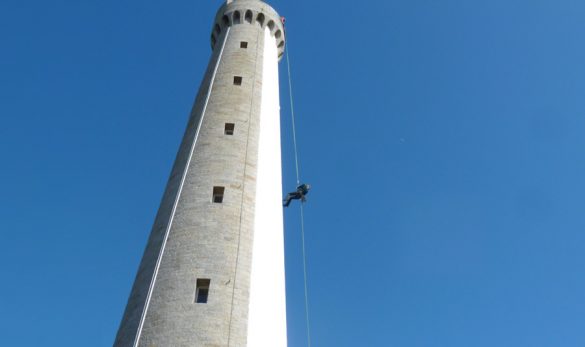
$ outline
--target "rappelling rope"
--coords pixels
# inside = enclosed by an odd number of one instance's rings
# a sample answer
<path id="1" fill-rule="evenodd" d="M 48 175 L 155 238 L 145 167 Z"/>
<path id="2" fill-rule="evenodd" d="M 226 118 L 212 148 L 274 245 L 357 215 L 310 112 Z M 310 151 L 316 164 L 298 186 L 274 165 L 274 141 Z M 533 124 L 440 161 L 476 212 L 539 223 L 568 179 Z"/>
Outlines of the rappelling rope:
<path id="1" fill-rule="evenodd" d="M 285 49 L 286 53 L 286 57 L 288 76 L 289 94 L 291 114 L 294 149 L 295 162 L 296 174 L 296 182 L 298 187 L 300 184 L 300 180 L 299 167 L 298 154 L 296 136 L 296 131 L 294 111 L 293 100 L 292 88 L 291 73 L 289 57 L 288 50 L 289 50 L 288 45 L 288 41 Z"/>
<path id="2" fill-rule="evenodd" d="M 305 244 L 304 217 L 304 213 L 303 209 L 304 201 L 301 200 L 300 210 L 301 214 L 301 228 L 302 250 L 303 265 L 304 285 L 304 291 L 305 309 L 306 321 L 307 341 L 308 347 L 311 347 L 310 328 L 308 294 L 307 266 Z M 299 163 L 296 136 L 296 131 L 294 111 L 293 100 L 291 71 L 290 66 L 288 42 L 285 49 L 286 53 L 286 59 L 288 76 L 289 94 L 291 114 L 293 138 L 295 161 L 297 187 L 300 185 Z"/>

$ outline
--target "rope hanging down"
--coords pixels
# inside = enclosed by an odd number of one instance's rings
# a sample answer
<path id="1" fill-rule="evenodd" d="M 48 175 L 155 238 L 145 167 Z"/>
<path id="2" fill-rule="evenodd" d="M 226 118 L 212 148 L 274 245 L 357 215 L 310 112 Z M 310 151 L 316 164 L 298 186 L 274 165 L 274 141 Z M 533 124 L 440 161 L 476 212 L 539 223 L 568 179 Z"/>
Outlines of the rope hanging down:
<path id="1" fill-rule="evenodd" d="M 306 321 L 307 341 L 308 347 L 311 347 L 310 328 L 309 314 L 307 268 L 305 243 L 304 214 L 303 206 L 305 201 L 304 197 L 310 188 L 310 186 L 306 184 L 301 185 L 299 169 L 299 163 L 296 136 L 296 130 L 292 89 L 292 81 L 289 56 L 288 39 L 285 51 L 286 53 L 286 58 L 288 77 L 289 94 L 292 126 L 295 161 L 296 175 L 297 191 L 288 195 L 286 199 L 285 206 L 288 206 L 288 203 L 297 196 L 301 201 L 300 207 L 301 221 L 301 233 L 303 266 L 304 286 L 305 315 Z"/>

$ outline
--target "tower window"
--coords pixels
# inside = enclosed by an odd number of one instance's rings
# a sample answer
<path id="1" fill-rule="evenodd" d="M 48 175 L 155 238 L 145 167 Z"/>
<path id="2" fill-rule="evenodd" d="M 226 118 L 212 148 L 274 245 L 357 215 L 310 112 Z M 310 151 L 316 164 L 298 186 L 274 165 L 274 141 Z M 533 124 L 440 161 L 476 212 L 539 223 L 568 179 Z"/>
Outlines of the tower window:
<path id="1" fill-rule="evenodd" d="M 246 49 L 248 46 L 248 42 L 245 41 L 241 41 L 240 46 L 240 48 Z"/>
<path id="2" fill-rule="evenodd" d="M 265 18 L 264 14 L 260 13 L 260 15 L 259 13 L 256 19 L 257 23 L 262 27 L 263 27 L 265 19 Z"/>
<path id="3" fill-rule="evenodd" d="M 234 76 L 234 80 L 233 84 L 238 86 L 242 85 L 242 77 L 240 76 Z"/>
<path id="4" fill-rule="evenodd" d="M 213 187 L 213 192 L 212 199 L 213 203 L 221 203 L 223 202 L 225 187 L 218 186 L 214 186 L 216 187 Z"/>
<path id="5" fill-rule="evenodd" d="M 241 15 L 239 11 L 235 11 L 233 16 L 233 20 L 234 24 L 240 24 L 241 22 Z"/>
<path id="6" fill-rule="evenodd" d="M 245 21 L 249 23 L 252 23 L 253 18 L 253 14 L 252 11 L 248 10 L 247 10 L 245 14 Z"/>
<path id="7" fill-rule="evenodd" d="M 225 123 L 225 127 L 224 132 L 225 135 L 232 135 L 234 134 L 235 124 L 233 123 Z"/>
<path id="8" fill-rule="evenodd" d="M 197 279 L 196 285 L 195 302 L 196 303 L 207 303 L 209 294 L 210 280 L 211 279 Z"/>
<path id="9" fill-rule="evenodd" d="M 268 25 L 267 25 L 271 32 L 272 32 L 275 26 L 275 25 L 274 21 L 270 20 L 268 23 Z"/>

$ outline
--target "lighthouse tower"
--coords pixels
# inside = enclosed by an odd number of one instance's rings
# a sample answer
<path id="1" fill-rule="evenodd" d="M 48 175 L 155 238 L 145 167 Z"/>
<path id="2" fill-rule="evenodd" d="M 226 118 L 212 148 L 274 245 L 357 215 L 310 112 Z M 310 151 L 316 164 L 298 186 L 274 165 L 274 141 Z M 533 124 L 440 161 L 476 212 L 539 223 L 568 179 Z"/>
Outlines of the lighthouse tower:
<path id="1" fill-rule="evenodd" d="M 286 347 L 286 322 L 280 138 L 278 62 L 284 51 L 284 29 L 279 15 L 267 4 L 259 0 L 229 0 L 218 11 L 211 32 L 212 56 L 197 96 L 175 161 L 114 343 L 114 347 L 243 347 Z"/>

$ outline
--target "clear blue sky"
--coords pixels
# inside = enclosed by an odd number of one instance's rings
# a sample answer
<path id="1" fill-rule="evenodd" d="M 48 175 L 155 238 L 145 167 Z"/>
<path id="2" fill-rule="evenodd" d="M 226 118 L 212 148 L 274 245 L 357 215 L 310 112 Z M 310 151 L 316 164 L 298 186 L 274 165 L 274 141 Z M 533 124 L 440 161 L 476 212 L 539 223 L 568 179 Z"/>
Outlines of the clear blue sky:
<path id="1" fill-rule="evenodd" d="M 295 1 L 273 0 L 272 5 L 287 18 L 303 178 L 314 185 L 306 211 L 313 346 L 474 347 L 585 347 L 585 3 L 581 0 L 451 0 Z M 0 229 L 1 237 L 0 334 L 3 346 L 111 346 L 198 86 L 210 55 L 209 32 L 219 1 L 58 1 L 8 0 L 0 2 Z M 289 346 L 305 345 L 298 209 L 286 210 L 287 274 Z M 284 67 L 281 63 L 285 190 L 294 187 L 294 172 Z"/>

